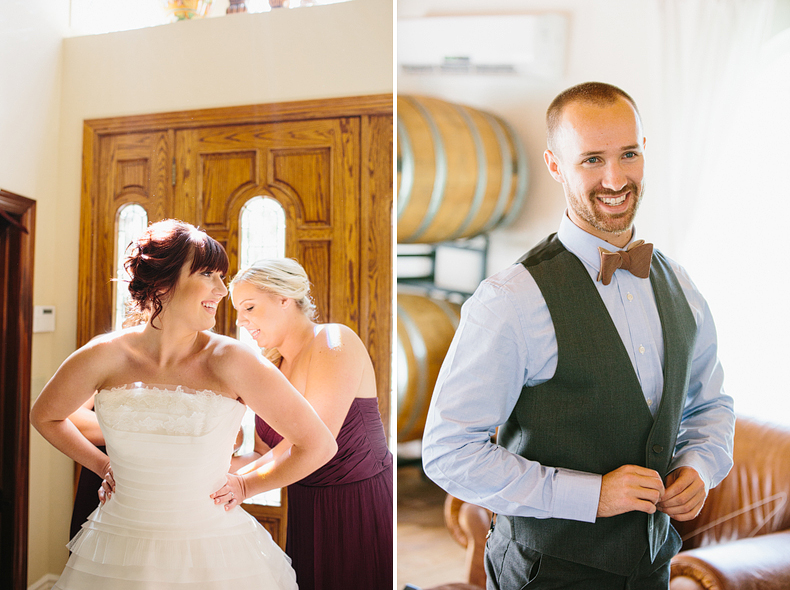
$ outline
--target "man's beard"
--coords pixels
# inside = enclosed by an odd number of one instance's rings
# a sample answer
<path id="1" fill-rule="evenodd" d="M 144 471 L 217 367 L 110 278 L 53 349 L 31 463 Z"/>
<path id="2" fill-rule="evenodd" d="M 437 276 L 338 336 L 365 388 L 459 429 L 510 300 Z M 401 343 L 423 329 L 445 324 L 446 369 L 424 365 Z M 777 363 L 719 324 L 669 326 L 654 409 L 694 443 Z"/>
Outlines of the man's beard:
<path id="1" fill-rule="evenodd" d="M 606 189 L 600 189 L 592 191 L 586 195 L 583 202 L 577 194 L 572 192 L 570 201 L 574 212 L 582 219 L 597 230 L 606 233 L 618 235 L 623 233 L 631 228 L 644 192 L 644 182 L 640 188 L 633 182 L 629 181 L 624 189 L 617 191 Z M 620 195 L 626 192 L 630 192 L 630 201 L 628 209 L 621 213 L 615 214 L 604 213 L 597 198 Z"/>

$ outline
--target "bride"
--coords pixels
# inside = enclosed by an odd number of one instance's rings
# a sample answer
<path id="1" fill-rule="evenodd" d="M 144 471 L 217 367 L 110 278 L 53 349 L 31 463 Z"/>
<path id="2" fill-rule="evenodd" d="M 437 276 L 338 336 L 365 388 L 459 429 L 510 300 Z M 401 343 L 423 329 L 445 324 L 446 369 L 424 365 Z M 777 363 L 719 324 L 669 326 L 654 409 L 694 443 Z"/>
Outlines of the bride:
<path id="1" fill-rule="evenodd" d="M 228 268 L 228 257 L 220 244 L 192 226 L 172 219 L 152 224 L 133 246 L 125 265 L 132 278 L 129 286 L 134 308 L 148 318 L 142 325 L 97 337 L 67 358 L 39 395 L 31 411 L 31 423 L 54 446 L 107 481 L 114 489 L 105 503 L 94 511 L 69 545 L 72 554 L 55 588 L 89 590 L 187 589 L 192 590 L 294 589 L 297 585 L 289 561 L 262 526 L 244 511 L 231 509 L 245 497 L 294 483 L 330 460 L 336 451 L 335 439 L 311 407 L 274 366 L 234 339 L 212 333 L 218 303 L 228 292 L 223 280 Z M 293 443 L 289 454 L 244 476 L 228 475 L 231 453 L 246 404 Z M 95 393 L 95 411 L 106 440 L 107 456 L 86 439 L 67 417 Z"/>

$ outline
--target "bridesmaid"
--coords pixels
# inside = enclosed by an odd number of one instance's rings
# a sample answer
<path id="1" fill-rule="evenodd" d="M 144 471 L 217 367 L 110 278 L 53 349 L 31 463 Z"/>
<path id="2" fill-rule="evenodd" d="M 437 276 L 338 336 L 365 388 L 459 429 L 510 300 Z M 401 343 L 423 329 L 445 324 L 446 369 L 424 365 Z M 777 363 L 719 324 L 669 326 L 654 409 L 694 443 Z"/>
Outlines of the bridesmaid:
<path id="1" fill-rule="evenodd" d="M 338 452 L 328 464 L 288 488 L 288 505 L 286 553 L 291 556 L 300 590 L 344 590 L 351 587 L 369 590 L 390 590 L 393 586 L 393 459 L 387 445 L 378 405 L 373 367 L 369 356 L 359 337 L 346 325 L 317 323 L 315 308 L 310 297 L 308 277 L 299 263 L 291 259 L 259 260 L 239 273 L 230 284 L 232 302 L 238 314 L 237 324 L 246 329 L 297 390 L 309 401 L 337 440 Z M 241 458 L 234 466 L 261 457 L 240 471 L 246 472 L 286 452 L 289 445 L 260 418 L 256 416 L 256 452 Z"/>

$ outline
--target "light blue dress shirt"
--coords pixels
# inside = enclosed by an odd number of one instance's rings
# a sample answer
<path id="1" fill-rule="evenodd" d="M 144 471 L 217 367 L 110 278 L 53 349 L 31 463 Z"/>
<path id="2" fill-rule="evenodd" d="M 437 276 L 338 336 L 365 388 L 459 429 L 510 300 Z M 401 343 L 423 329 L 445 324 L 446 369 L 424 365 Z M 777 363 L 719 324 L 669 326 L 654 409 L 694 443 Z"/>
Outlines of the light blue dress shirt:
<path id="1" fill-rule="evenodd" d="M 549 311 L 532 275 L 519 263 L 485 280 L 462 308 L 461 320 L 437 379 L 423 437 L 423 461 L 426 474 L 450 494 L 501 514 L 541 518 L 559 518 L 595 522 L 602 476 L 544 465 L 514 454 L 489 441 L 496 428 L 508 420 L 524 386 L 533 386 L 551 379 L 557 367 L 557 342 Z M 687 465 L 698 471 L 708 490 L 718 484 L 732 468 L 732 443 L 735 418 L 732 399 L 723 392 L 723 372 L 717 356 L 717 336 L 709 307 L 682 267 L 670 261 L 693 313 L 697 329 L 689 387 L 671 470 Z M 660 321 L 649 279 L 641 279 L 619 268 L 607 286 L 596 280 L 600 267 L 598 245 L 612 251 L 616 248 L 579 228 L 564 214 L 557 236 L 566 248 L 581 260 L 594 282 L 627 350 L 651 413 L 655 416 L 663 390 L 663 341 Z"/>

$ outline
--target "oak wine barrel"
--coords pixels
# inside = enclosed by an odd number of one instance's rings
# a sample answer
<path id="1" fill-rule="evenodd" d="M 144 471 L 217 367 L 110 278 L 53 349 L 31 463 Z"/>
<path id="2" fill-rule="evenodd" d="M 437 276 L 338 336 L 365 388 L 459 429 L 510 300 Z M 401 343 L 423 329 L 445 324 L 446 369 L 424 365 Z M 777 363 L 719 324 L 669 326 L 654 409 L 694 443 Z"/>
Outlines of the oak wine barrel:
<path id="1" fill-rule="evenodd" d="M 460 319 L 460 304 L 421 295 L 398 292 L 397 300 L 397 442 L 404 442 L 421 438 L 433 390 L 439 371 Z"/>
<path id="2" fill-rule="evenodd" d="M 402 243 L 433 243 L 476 236 L 508 223 L 518 214 L 527 190 L 528 172 L 524 147 L 511 126 L 501 118 L 487 112 L 429 97 L 400 95 L 397 100 L 397 242 Z"/>

